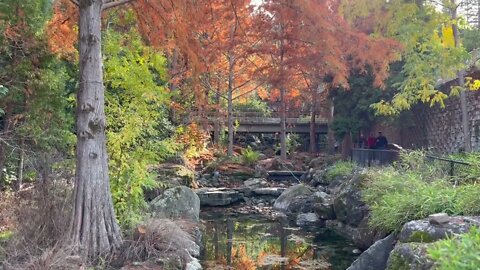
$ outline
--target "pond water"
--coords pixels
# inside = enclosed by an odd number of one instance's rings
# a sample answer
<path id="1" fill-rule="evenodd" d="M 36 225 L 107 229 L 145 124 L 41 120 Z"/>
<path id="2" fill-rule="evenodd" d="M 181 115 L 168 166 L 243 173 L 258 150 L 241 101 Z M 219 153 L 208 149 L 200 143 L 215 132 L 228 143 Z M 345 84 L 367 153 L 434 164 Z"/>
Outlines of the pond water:
<path id="1" fill-rule="evenodd" d="M 267 270 L 325 269 L 344 270 L 358 257 L 352 252 L 356 248 L 345 239 L 326 229 L 319 229 L 309 232 L 299 228 L 289 226 L 273 218 L 259 214 L 249 215 L 241 215 L 224 212 L 203 211 L 201 217 L 204 222 L 203 247 L 201 258 L 204 269 Z"/>

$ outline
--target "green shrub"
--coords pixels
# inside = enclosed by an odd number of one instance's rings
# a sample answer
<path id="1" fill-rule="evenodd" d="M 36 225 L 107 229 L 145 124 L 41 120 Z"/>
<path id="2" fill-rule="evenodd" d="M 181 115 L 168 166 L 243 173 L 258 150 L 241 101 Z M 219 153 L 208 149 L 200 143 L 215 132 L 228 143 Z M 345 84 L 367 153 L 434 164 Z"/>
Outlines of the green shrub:
<path id="1" fill-rule="evenodd" d="M 243 164 L 249 166 L 253 165 L 254 164 L 259 160 L 260 154 L 259 152 L 252 149 L 251 148 L 250 146 L 242 151 L 241 159 Z"/>
<path id="2" fill-rule="evenodd" d="M 479 254 L 480 246 L 480 230 L 476 228 L 472 228 L 469 233 L 464 234 L 457 237 L 439 241 L 433 244 L 427 251 L 429 256 L 436 262 L 435 269 L 442 270 L 475 270 L 479 268 L 480 264 L 480 258 Z"/>
<path id="3" fill-rule="evenodd" d="M 345 176 L 353 174 L 353 172 L 355 168 L 355 164 L 351 162 L 345 161 L 338 161 L 331 166 L 326 169 L 325 178 L 327 182 L 331 182 L 332 181 L 338 177 Z"/>
<path id="4" fill-rule="evenodd" d="M 300 140 L 301 140 L 300 136 L 298 134 L 292 133 L 288 133 L 286 139 L 286 147 L 287 153 L 292 154 L 294 153 L 301 144 Z"/>
<path id="5" fill-rule="evenodd" d="M 260 113 L 261 116 L 267 117 L 271 115 L 272 111 L 268 106 L 267 103 L 262 101 L 257 98 L 249 98 L 241 102 L 235 102 L 233 105 L 233 109 L 234 111 L 247 112 L 253 112 Z"/>
<path id="6" fill-rule="evenodd" d="M 388 167 L 380 169 L 369 170 L 366 175 L 366 179 L 362 185 L 362 198 L 369 205 L 371 213 L 369 222 L 372 226 L 387 231 L 392 231 L 399 230 L 403 224 L 411 220 L 426 218 L 428 215 L 440 212 L 445 212 L 451 215 L 472 214 L 476 214 L 480 213 L 480 190 L 478 185 L 472 184 L 455 187 L 449 182 L 447 178 L 429 178 L 428 175 L 432 175 L 430 171 L 423 171 L 413 170 L 401 171 L 394 167 Z"/>

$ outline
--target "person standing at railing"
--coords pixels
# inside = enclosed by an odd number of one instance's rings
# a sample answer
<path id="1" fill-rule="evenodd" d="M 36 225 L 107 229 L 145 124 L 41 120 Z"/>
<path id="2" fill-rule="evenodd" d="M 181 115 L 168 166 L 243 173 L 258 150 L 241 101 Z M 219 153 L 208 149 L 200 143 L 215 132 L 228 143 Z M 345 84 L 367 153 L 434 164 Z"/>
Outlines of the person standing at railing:
<path id="1" fill-rule="evenodd" d="M 363 134 L 360 134 L 359 138 L 358 139 L 355 143 L 355 147 L 358 148 L 362 149 L 364 148 L 368 148 L 368 144 L 366 139 L 365 138 Z"/>
<path id="2" fill-rule="evenodd" d="M 384 136 L 383 136 L 382 132 L 378 132 L 379 135 L 378 136 L 376 139 L 375 144 L 375 148 L 378 149 L 386 149 L 388 145 L 388 141 L 386 137 Z"/>
<path id="3" fill-rule="evenodd" d="M 374 134 L 370 133 L 368 138 L 367 139 L 367 148 L 372 149 L 376 148 L 375 147 L 376 139 L 373 135 Z"/>

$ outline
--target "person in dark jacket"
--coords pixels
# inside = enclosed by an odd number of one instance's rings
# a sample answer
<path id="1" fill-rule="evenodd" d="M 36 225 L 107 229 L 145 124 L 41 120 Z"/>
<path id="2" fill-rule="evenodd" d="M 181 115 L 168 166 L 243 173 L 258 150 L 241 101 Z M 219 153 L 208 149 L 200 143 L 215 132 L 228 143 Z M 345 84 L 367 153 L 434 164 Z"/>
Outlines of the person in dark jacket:
<path id="1" fill-rule="evenodd" d="M 378 136 L 376 139 L 375 144 L 375 148 L 378 149 L 386 149 L 388 145 L 388 141 L 386 137 L 384 136 L 383 136 L 382 132 L 378 132 L 379 135 Z"/>

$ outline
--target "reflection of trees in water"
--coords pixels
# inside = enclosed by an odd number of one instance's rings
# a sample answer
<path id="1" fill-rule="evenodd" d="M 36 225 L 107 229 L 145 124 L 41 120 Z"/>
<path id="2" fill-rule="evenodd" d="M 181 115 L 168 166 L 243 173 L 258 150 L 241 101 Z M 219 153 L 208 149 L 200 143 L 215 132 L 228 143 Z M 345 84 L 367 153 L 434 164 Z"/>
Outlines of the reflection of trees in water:
<path id="1" fill-rule="evenodd" d="M 208 261 L 214 261 L 218 264 L 228 266 L 232 269 L 245 270 L 263 269 L 276 270 L 304 269 L 298 267 L 300 262 L 306 260 L 316 260 L 317 256 L 314 248 L 309 244 L 299 240 L 295 241 L 287 240 L 292 231 L 285 229 L 286 224 L 275 223 L 271 221 L 262 222 L 249 220 L 235 221 L 231 219 L 219 220 L 208 223 L 204 236 L 204 245 L 205 251 L 203 260 Z M 277 263 L 277 264 L 262 267 L 272 257 L 280 258 L 279 261 L 283 258 L 284 264 Z"/>

